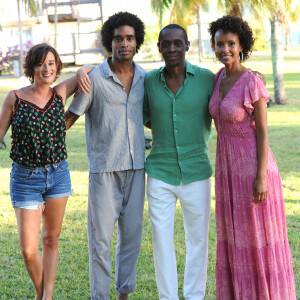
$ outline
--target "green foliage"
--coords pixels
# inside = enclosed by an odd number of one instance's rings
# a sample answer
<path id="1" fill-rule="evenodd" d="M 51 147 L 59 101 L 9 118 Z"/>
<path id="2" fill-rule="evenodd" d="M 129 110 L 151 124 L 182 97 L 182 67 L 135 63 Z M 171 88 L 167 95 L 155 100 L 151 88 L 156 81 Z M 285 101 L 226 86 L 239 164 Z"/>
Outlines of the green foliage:
<path id="1" fill-rule="evenodd" d="M 145 42 L 148 44 L 150 44 L 154 42 L 157 43 L 158 39 L 158 36 L 160 31 L 158 27 L 154 25 L 148 26 L 150 25 L 146 26 Z"/>
<path id="2" fill-rule="evenodd" d="M 159 34 L 159 30 L 158 26 L 154 25 L 150 25 L 152 26 L 146 26 L 146 31 L 144 44 L 143 45 L 139 51 L 137 60 L 155 60 L 159 59 L 159 56 L 157 46 L 157 38 Z"/>
<path id="3" fill-rule="evenodd" d="M 194 24 L 195 24 L 196 20 L 196 15 L 200 7 L 203 9 L 201 10 L 208 11 L 210 2 L 206 0 L 182 0 L 178 1 L 174 0 L 172 6 L 170 16 L 170 22 L 178 24 L 184 28 L 187 29 L 189 25 Z"/>
<path id="4" fill-rule="evenodd" d="M 32 16 L 37 16 L 37 10 L 36 1 L 34 0 L 17 0 L 18 3 L 23 3 L 25 7 L 25 11 L 31 15 Z"/>
<path id="5" fill-rule="evenodd" d="M 254 47 L 253 51 L 262 51 L 267 50 L 269 49 L 268 44 L 266 40 L 266 33 L 264 29 L 258 24 L 255 24 L 252 28 L 255 40 Z"/>
<path id="6" fill-rule="evenodd" d="M 89 299 L 88 255 L 86 215 L 88 187 L 88 167 L 85 146 L 84 117 L 81 117 L 67 133 L 68 160 L 70 165 L 72 184 L 75 193 L 69 198 L 60 239 L 60 257 L 53 299 L 62 300 L 72 299 L 76 300 Z M 285 59 L 285 88 L 290 101 L 285 105 L 271 105 L 268 109 L 268 120 L 269 142 L 280 170 L 282 179 L 285 202 L 289 240 L 293 257 L 293 262 L 297 293 L 297 298 L 300 299 L 300 279 L 299 275 L 300 265 L 300 164 L 300 141 L 299 137 L 300 119 L 300 75 L 299 68 L 300 56 L 288 55 Z M 34 290 L 23 263 L 19 248 L 16 221 L 14 212 L 11 206 L 9 192 L 9 178 L 11 163 L 9 156 L 10 133 L 4 138 L 8 148 L 0 151 L 0 283 L 0 299 L 34 299 Z M 131 295 L 130 300 L 157 300 L 158 296 L 155 279 L 152 253 L 151 226 L 148 214 L 148 206 L 146 200 L 144 214 L 142 250 L 137 265 L 137 290 Z M 212 202 L 210 220 L 209 239 L 208 280 L 205 300 L 215 300 L 215 278 L 214 274 L 216 251 L 215 198 L 212 191 Z M 183 221 L 179 203 L 176 208 L 174 240 L 178 264 L 179 296 L 183 300 L 182 293 L 185 251 Z M 264 74 L 267 87 L 273 98 L 273 88 L 271 60 L 269 56 L 258 56 L 254 54 L 246 66 L 254 70 L 258 70 Z M 6 93 L 17 86 L 17 80 L 1 79 L 0 84 L 0 103 L 4 98 Z M 210 158 L 214 167 L 216 146 L 216 133 L 214 130 L 209 144 Z M 215 72 L 223 65 L 206 62 L 204 66 Z M 113 262 L 115 258 L 116 235 L 114 235 L 112 247 Z M 114 280 L 112 280 L 111 289 L 111 299 L 115 299 Z M 214 191 L 214 177 L 212 189 Z"/>
<path id="7" fill-rule="evenodd" d="M 169 9 L 173 0 L 151 0 L 151 8 L 154 13 L 158 16 L 160 29 L 162 29 L 163 16 L 164 16 L 165 11 Z"/>

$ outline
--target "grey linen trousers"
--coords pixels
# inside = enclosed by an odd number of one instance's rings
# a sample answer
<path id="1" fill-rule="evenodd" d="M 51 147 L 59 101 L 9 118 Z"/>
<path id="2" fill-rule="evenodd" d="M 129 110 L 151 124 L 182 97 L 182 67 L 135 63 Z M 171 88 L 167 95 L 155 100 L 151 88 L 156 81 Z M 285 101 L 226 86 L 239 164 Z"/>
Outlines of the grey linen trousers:
<path id="1" fill-rule="evenodd" d="M 143 214 L 145 190 L 145 178 L 144 169 L 139 170 L 131 170 L 100 173 L 90 173 L 89 184 L 88 211 L 88 233 L 89 255 L 89 268 L 91 299 L 98 300 L 110 300 L 109 296 L 111 279 L 111 243 L 116 221 L 117 223 L 117 243 L 115 268 L 116 284 L 116 288 L 119 292 L 127 294 L 133 292 L 136 287 L 136 263 L 141 247 Z"/>

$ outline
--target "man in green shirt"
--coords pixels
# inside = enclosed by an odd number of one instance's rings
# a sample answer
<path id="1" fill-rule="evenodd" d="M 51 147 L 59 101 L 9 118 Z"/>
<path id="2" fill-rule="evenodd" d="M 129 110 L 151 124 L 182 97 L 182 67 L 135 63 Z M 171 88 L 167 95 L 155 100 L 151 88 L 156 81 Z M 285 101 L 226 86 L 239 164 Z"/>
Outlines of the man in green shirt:
<path id="1" fill-rule="evenodd" d="M 145 80 L 144 123 L 152 129 L 153 141 L 152 150 L 146 161 L 145 170 L 148 174 L 147 195 L 149 206 L 149 212 L 152 224 L 153 249 L 156 279 L 160 299 L 178 300 L 178 290 L 176 260 L 173 239 L 174 215 L 177 199 L 179 199 L 182 209 L 186 239 L 186 259 L 184 283 L 184 298 L 192 300 L 199 300 L 204 298 L 206 285 L 208 242 L 208 226 L 210 211 L 211 179 L 212 170 L 208 156 L 208 141 L 211 131 L 211 117 L 208 110 L 208 106 L 213 90 L 214 75 L 210 71 L 191 64 L 185 60 L 185 54 L 190 45 L 185 29 L 175 24 L 171 24 L 162 29 L 159 36 L 158 46 L 166 65 L 160 69 L 149 72 Z"/>

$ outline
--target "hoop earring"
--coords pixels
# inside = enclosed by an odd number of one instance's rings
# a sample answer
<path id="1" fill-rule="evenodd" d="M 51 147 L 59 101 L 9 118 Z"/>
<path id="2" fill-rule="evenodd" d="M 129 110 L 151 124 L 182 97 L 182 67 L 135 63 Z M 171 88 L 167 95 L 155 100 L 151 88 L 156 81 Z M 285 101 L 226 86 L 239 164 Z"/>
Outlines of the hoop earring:
<path id="1" fill-rule="evenodd" d="M 240 62 L 243 62 L 243 52 L 241 52 L 243 51 L 239 52 L 239 58 Z"/>

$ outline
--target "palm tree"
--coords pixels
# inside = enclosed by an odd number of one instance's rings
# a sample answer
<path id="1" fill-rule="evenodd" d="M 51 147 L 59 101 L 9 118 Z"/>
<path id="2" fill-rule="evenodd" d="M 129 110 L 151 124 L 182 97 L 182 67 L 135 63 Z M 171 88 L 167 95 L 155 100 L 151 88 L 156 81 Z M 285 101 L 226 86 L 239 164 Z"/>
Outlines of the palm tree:
<path id="1" fill-rule="evenodd" d="M 286 46 L 285 50 L 288 50 L 289 46 L 290 28 L 290 23 L 296 23 L 297 21 L 300 17 L 300 2 L 296 1 L 293 1 L 291 5 L 291 9 L 287 12 L 287 16 L 284 28 L 286 44 Z"/>
<path id="2" fill-rule="evenodd" d="M 284 86 L 283 76 L 284 62 L 283 57 L 282 34 L 282 26 L 283 21 L 281 18 L 281 13 L 282 11 L 281 8 L 274 10 L 273 16 L 270 20 L 271 28 L 271 42 L 272 62 L 273 74 L 274 88 L 275 104 L 282 104 L 287 102 L 287 98 Z"/>
<path id="3" fill-rule="evenodd" d="M 198 32 L 198 49 L 199 61 L 203 61 L 203 51 L 201 29 L 201 20 L 202 10 L 208 10 L 209 2 L 208 0 L 174 0 L 171 11 L 170 20 L 171 23 L 175 23 L 185 28 L 194 23 L 194 18 L 196 17 Z"/>
<path id="4" fill-rule="evenodd" d="M 22 29 L 21 11 L 20 8 L 20 2 L 23 2 L 25 6 L 25 11 L 30 13 L 32 15 L 36 16 L 37 14 L 37 12 L 35 0 L 17 0 L 18 15 L 19 35 L 19 76 L 20 78 L 23 72 L 22 70 L 23 58 L 23 48 Z"/>
<path id="5" fill-rule="evenodd" d="M 194 17 L 196 17 L 198 29 L 198 52 L 200 62 L 203 58 L 203 50 L 201 32 L 201 13 L 203 9 L 207 10 L 209 2 L 208 0 L 151 0 L 151 5 L 152 11 L 156 13 L 159 17 L 160 29 L 162 29 L 162 21 L 165 11 L 171 8 L 170 19 L 169 18 L 170 23 L 175 23 L 185 28 L 192 24 Z"/>
<path id="6" fill-rule="evenodd" d="M 200 5 L 199 4 L 196 8 L 197 25 L 198 33 L 198 55 L 200 63 L 202 60 L 203 62 L 204 56 L 203 44 L 202 37 L 201 19 L 202 17 L 202 6 Z"/>
<path id="7" fill-rule="evenodd" d="M 274 0 L 270 1 L 264 0 L 259 5 L 255 5 L 262 9 L 260 11 L 267 9 L 271 26 L 271 46 L 272 60 L 273 74 L 274 88 L 275 104 L 283 104 L 287 102 L 287 98 L 284 86 L 283 76 L 284 64 L 284 55 L 282 41 L 282 33 L 288 26 L 289 19 L 294 22 L 298 19 L 300 15 L 299 10 L 300 6 L 299 4 L 299 0 Z"/>
<path id="8" fill-rule="evenodd" d="M 57 27 L 58 21 L 57 6 L 57 0 L 55 0 L 54 13 L 54 26 L 55 24 L 54 29 L 55 27 L 54 34 L 54 46 L 56 49 L 57 45 Z"/>
<path id="9" fill-rule="evenodd" d="M 238 1 L 236 0 L 218 0 L 217 2 L 218 6 L 221 11 L 225 11 L 227 15 L 232 15 L 240 17 L 242 17 L 244 6 L 243 0 Z"/>
<path id="10" fill-rule="evenodd" d="M 151 0 L 151 8 L 154 13 L 158 16 L 159 20 L 160 30 L 162 29 L 163 25 L 162 25 L 164 13 L 169 9 L 171 5 L 173 0 Z"/>
<path id="11" fill-rule="evenodd" d="M 231 13 L 240 16 L 242 15 L 243 5 L 247 4 L 251 7 L 253 12 L 262 20 L 262 14 L 266 15 L 267 13 L 271 26 L 271 46 L 272 60 L 273 74 L 274 88 L 275 104 L 281 104 L 287 102 L 287 98 L 284 87 L 283 76 L 283 65 L 284 67 L 283 58 L 282 33 L 282 29 L 287 27 L 289 19 L 295 22 L 300 17 L 299 9 L 300 7 L 299 0 L 246 0 L 242 1 L 230 0 L 219 0 L 219 4 L 223 4 L 226 9 L 227 13 Z"/>

